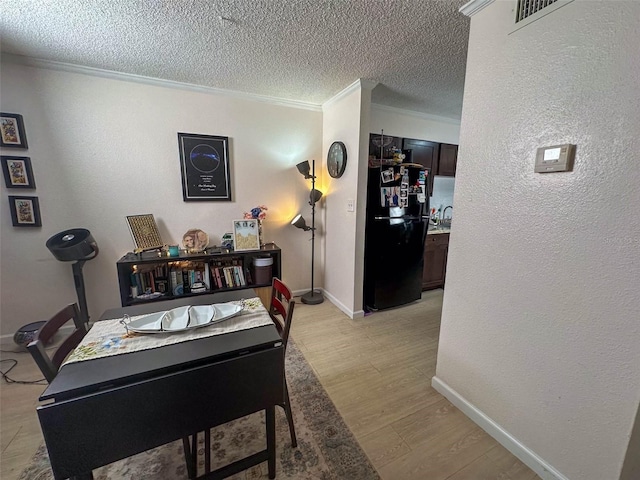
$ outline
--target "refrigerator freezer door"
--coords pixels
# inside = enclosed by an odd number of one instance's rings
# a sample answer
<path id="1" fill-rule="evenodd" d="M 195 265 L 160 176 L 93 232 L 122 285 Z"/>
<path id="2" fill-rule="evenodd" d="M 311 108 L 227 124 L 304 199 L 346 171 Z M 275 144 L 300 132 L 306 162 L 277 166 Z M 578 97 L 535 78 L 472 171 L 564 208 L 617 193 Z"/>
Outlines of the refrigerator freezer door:
<path id="1" fill-rule="evenodd" d="M 375 222 L 367 235 L 368 252 L 365 269 L 365 307 L 376 310 L 399 306 L 420 299 L 421 293 L 423 262 L 423 239 L 426 222 L 413 220 L 405 221 L 399 225 L 389 225 L 389 221 L 381 220 Z"/>

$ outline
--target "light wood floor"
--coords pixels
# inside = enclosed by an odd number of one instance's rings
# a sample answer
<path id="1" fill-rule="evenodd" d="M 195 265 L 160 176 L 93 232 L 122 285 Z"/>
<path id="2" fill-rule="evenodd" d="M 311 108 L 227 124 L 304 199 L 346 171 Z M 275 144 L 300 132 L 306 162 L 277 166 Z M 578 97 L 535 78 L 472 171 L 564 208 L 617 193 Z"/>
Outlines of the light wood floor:
<path id="1" fill-rule="evenodd" d="M 292 328 L 292 337 L 314 370 L 347 424 L 384 480 L 422 479 L 437 480 L 528 480 L 540 478 L 472 422 L 429 385 L 435 369 L 442 299 L 442 289 L 423 293 L 423 299 L 411 305 L 351 320 L 329 301 L 313 306 L 297 303 Z M 0 391 L 0 446 L 2 450 L 0 476 L 1 480 L 15 480 L 41 443 L 42 437 L 35 410 L 43 386 L 8 384 L 1 380 Z M 9 375 L 17 379 L 34 379 L 42 377 L 28 354 L 2 354 L 1 358 L 15 358 L 20 362 Z"/>
<path id="2" fill-rule="evenodd" d="M 529 480 L 540 478 L 431 387 L 431 379 L 435 373 L 443 290 L 424 291 L 422 300 L 401 308 L 375 313 L 359 319 L 350 319 L 328 301 L 316 306 L 296 304 L 292 329 L 292 337 L 312 367 L 345 421 L 384 480 L 483 480 L 488 479 L 515 480 Z"/>

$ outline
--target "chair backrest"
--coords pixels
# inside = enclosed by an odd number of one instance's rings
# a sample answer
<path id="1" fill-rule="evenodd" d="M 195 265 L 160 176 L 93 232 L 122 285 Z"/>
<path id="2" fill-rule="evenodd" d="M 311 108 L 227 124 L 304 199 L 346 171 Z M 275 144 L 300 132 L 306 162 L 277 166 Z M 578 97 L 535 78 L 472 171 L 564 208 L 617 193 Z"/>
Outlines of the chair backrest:
<path id="1" fill-rule="evenodd" d="M 284 349 L 286 350 L 295 303 L 291 291 L 282 281 L 275 277 L 272 278 L 272 292 L 269 310 L 269 314 L 274 322 L 283 342 Z"/>
<path id="2" fill-rule="evenodd" d="M 78 305 L 74 303 L 69 305 L 58 312 L 43 325 L 36 334 L 35 339 L 26 346 L 29 351 L 48 382 L 51 382 L 55 377 L 62 363 L 69 353 L 77 346 L 88 331 L 87 325 L 83 323 L 79 312 Z M 65 323 L 72 319 L 75 327 L 73 331 L 60 345 L 50 358 L 45 347 Z"/>

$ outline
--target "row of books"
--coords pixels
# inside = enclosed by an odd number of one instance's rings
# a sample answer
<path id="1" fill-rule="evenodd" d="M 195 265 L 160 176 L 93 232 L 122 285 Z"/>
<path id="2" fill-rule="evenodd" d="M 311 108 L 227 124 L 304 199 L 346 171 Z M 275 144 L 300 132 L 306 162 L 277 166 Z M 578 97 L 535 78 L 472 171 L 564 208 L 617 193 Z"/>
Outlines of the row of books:
<path id="1" fill-rule="evenodd" d="M 242 287 L 248 285 L 247 277 L 249 274 L 248 270 L 244 271 L 243 270 L 242 266 L 236 265 L 230 266 L 220 266 L 212 267 L 212 284 L 219 288 L 227 288 Z"/>
<path id="2" fill-rule="evenodd" d="M 177 267 L 172 268 L 170 274 L 170 278 L 173 294 L 178 295 L 185 293 L 199 293 L 209 290 L 210 281 L 209 268 L 206 263 L 195 263 L 184 266 L 183 268 Z"/>
<path id="3" fill-rule="evenodd" d="M 138 294 L 154 293 L 180 295 L 187 293 L 197 293 L 220 289 L 244 287 L 253 283 L 249 269 L 243 267 L 241 258 L 232 258 L 214 262 L 174 262 L 167 264 L 149 265 L 139 269 L 135 268 L 130 278 L 131 286 L 137 286 Z"/>
<path id="4" fill-rule="evenodd" d="M 143 293 L 156 293 L 156 292 L 164 294 L 168 292 L 169 290 L 168 280 L 166 276 L 158 276 L 155 270 L 140 272 L 131 274 L 131 285 L 137 287 L 138 292 Z"/>

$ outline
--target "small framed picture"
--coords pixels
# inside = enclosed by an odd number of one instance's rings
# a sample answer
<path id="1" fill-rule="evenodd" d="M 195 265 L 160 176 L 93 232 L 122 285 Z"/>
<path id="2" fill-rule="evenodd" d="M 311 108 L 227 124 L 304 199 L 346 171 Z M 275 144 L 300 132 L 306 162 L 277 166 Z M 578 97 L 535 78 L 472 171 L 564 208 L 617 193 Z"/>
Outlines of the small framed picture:
<path id="1" fill-rule="evenodd" d="M 0 112 L 0 146 L 5 147 L 26 149 L 28 148 L 24 126 L 22 115 L 11 113 Z"/>
<path id="2" fill-rule="evenodd" d="M 233 220 L 233 235 L 234 249 L 237 251 L 256 250 L 260 250 L 259 227 L 257 219 L 244 219 L 242 220 Z"/>
<path id="3" fill-rule="evenodd" d="M 398 202 L 400 193 L 400 187 L 396 186 L 390 187 L 385 187 L 381 189 L 381 207 L 395 207 L 400 206 Z"/>
<path id="4" fill-rule="evenodd" d="M 5 182 L 7 188 L 18 188 L 35 189 L 35 183 L 31 166 L 30 158 L 24 157 L 1 156 L 2 169 L 3 171 Z"/>
<path id="5" fill-rule="evenodd" d="M 394 179 L 394 172 L 393 168 L 388 168 L 390 169 L 382 170 L 381 173 L 382 182 L 384 183 L 388 183 L 393 181 Z"/>
<path id="6" fill-rule="evenodd" d="M 164 244 L 160 236 L 153 214 L 144 214 L 140 215 L 134 215 L 126 217 L 130 230 L 136 246 L 136 252 L 140 252 L 146 250 L 161 248 Z"/>
<path id="7" fill-rule="evenodd" d="M 38 197 L 24 196 L 9 196 L 10 209 L 13 225 L 17 227 L 41 227 L 41 220 Z"/>
<path id="8" fill-rule="evenodd" d="M 182 236 L 182 247 L 190 253 L 200 252 L 204 251 L 208 247 L 209 241 L 209 237 L 207 233 L 202 230 L 198 229 L 190 229 Z"/>

